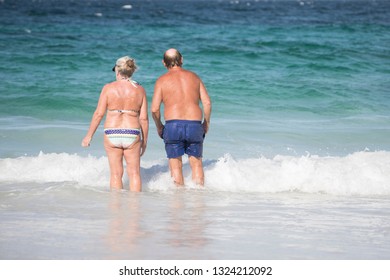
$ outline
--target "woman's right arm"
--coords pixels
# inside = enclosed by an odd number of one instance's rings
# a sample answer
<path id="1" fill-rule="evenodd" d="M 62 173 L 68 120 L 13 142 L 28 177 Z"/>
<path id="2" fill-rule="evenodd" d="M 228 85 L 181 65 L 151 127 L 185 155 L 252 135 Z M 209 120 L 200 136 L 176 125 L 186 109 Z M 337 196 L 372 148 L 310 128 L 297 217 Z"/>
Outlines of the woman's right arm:
<path id="1" fill-rule="evenodd" d="M 93 136 L 97 129 L 101 121 L 104 116 L 107 109 L 107 93 L 108 87 L 107 85 L 103 87 L 96 109 L 92 117 L 92 118 L 89 129 L 81 144 L 84 148 L 89 146 Z"/>

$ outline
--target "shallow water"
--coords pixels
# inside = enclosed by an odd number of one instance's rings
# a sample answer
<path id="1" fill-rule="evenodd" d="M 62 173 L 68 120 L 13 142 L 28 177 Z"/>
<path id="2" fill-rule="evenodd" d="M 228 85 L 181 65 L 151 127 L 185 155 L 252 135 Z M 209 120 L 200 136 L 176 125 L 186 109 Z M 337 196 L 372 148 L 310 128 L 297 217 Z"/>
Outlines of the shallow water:
<path id="1" fill-rule="evenodd" d="M 390 250 L 389 244 L 389 197 L 347 197 L 293 193 L 266 194 L 238 193 L 192 189 L 180 190 L 171 189 L 164 192 L 145 192 L 138 194 L 126 192 L 110 192 L 78 187 L 70 183 L 52 186 L 30 186 L 30 191 L 14 192 L 14 186 L 9 186 L 9 191 L 1 191 L 2 211 L 0 245 L 1 259 L 267 259 L 388 259 Z"/>

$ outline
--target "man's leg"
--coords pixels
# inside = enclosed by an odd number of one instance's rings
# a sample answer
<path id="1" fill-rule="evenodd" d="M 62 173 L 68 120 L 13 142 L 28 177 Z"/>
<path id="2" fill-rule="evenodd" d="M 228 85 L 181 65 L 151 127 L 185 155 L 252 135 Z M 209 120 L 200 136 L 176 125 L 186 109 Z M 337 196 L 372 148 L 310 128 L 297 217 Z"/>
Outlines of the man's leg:
<path id="1" fill-rule="evenodd" d="M 184 180 L 182 170 L 182 157 L 179 157 L 175 158 L 170 158 L 169 160 L 169 164 L 171 175 L 172 179 L 173 177 L 174 183 L 178 186 L 183 186 L 184 184 Z"/>
<path id="2" fill-rule="evenodd" d="M 189 161 L 192 171 L 192 180 L 197 184 L 203 186 L 204 184 L 204 174 L 202 162 L 202 158 L 200 157 L 189 156 Z"/>

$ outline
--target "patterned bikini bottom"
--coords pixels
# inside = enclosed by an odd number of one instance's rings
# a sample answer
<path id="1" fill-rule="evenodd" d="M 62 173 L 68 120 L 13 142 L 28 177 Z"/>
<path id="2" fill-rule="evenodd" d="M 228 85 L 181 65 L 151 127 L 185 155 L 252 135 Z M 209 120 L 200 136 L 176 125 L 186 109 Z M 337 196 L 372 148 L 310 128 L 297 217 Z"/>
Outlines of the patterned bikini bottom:
<path id="1" fill-rule="evenodd" d="M 103 130 L 106 136 L 107 136 L 109 140 L 115 147 L 124 149 L 128 148 L 136 141 L 138 136 L 139 136 L 141 131 L 140 129 L 128 128 L 107 128 Z"/>

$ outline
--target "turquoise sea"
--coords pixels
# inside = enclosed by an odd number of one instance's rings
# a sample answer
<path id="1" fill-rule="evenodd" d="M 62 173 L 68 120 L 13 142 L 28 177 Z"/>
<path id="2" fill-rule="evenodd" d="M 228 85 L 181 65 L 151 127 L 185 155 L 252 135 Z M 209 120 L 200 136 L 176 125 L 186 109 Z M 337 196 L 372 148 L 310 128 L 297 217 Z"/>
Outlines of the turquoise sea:
<path id="1" fill-rule="evenodd" d="M 0 0 L 0 259 L 390 259 L 390 1 L 318 0 L 82 0 Z M 165 71 L 161 62 L 164 51 L 172 47 L 179 49 L 184 57 L 184 67 L 196 72 L 204 82 L 214 103 L 210 131 L 205 140 L 204 157 L 206 184 L 203 190 L 189 184 L 189 166 L 185 163 L 186 188 L 177 191 L 171 184 L 163 145 L 151 118 L 148 148 L 142 160 L 143 194 L 133 194 L 125 190 L 116 194 L 109 191 L 109 169 L 102 143 L 102 125 L 88 150 L 79 145 L 86 132 L 103 84 L 114 80 L 112 68 L 117 58 L 126 55 L 134 57 L 139 67 L 133 78 L 145 87 L 150 105 L 155 81 Z"/>

